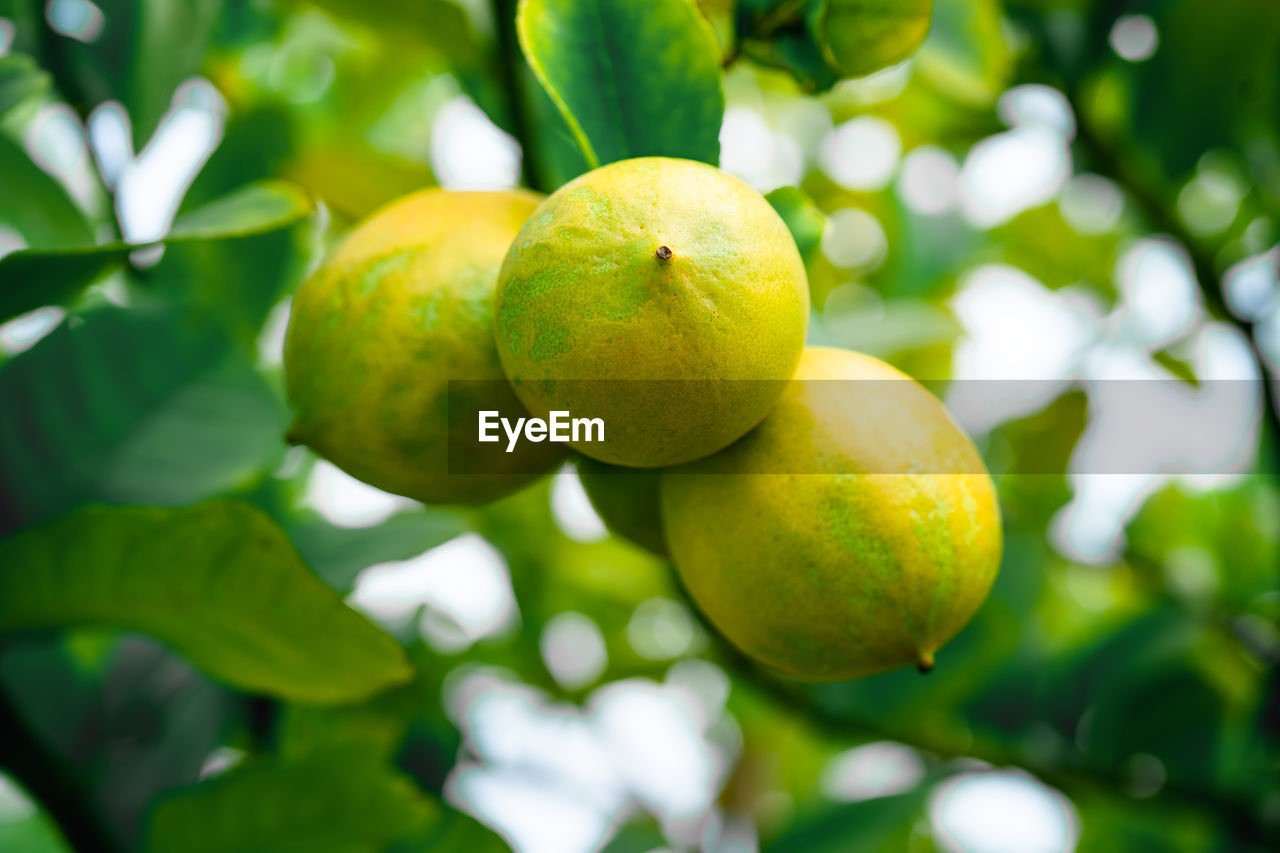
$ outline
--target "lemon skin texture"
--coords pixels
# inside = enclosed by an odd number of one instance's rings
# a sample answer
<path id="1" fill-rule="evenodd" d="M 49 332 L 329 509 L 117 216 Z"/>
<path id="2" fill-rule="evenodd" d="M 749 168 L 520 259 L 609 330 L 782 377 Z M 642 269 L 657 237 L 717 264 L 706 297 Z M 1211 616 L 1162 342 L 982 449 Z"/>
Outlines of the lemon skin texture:
<path id="1" fill-rule="evenodd" d="M 997 574 L 1002 548 L 1001 521 L 994 487 L 973 444 L 926 389 L 888 365 L 868 356 L 837 349 L 809 348 L 780 403 L 757 429 L 723 452 L 664 474 L 661 504 L 667 541 L 683 584 L 714 625 L 744 653 L 782 674 L 813 681 L 848 679 L 914 663 L 925 672 L 933 667 L 934 653 L 966 624 L 985 598 Z M 822 380 L 886 380 L 895 382 L 831 382 Z"/>
<path id="2" fill-rule="evenodd" d="M 660 481 L 662 469 L 639 469 L 614 466 L 583 456 L 578 458 L 577 467 L 579 478 L 587 495 L 596 511 L 610 531 L 662 558 L 669 559 L 661 518 L 660 497 Z"/>
<path id="3" fill-rule="evenodd" d="M 578 177 L 549 196 L 532 215 L 511 246 L 500 275 L 496 304 L 496 337 L 501 361 L 520 399 L 539 417 L 554 409 L 604 419 L 605 442 L 575 442 L 578 451 L 610 464 L 653 468 L 699 458 L 727 446 L 764 418 L 793 373 L 802 350 L 809 316 L 808 286 L 803 263 L 785 224 L 764 198 L 742 182 L 706 164 L 671 158 L 639 158 L 610 164 Z"/>
<path id="4" fill-rule="evenodd" d="M 285 368 L 289 396 L 296 412 L 289 438 L 305 444 L 351 475 L 381 489 L 428 503 L 479 503 L 513 492 L 561 462 L 564 445 L 521 442 L 511 454 L 504 453 L 505 444 L 477 444 L 478 410 L 496 410 L 511 419 L 527 415 L 505 381 L 493 342 L 492 303 L 499 268 L 511 241 L 541 197 L 527 192 L 454 192 L 432 189 L 409 195 L 382 208 L 351 232 L 324 265 L 295 293 L 285 344 Z M 459 380 L 451 401 L 449 380 Z"/>

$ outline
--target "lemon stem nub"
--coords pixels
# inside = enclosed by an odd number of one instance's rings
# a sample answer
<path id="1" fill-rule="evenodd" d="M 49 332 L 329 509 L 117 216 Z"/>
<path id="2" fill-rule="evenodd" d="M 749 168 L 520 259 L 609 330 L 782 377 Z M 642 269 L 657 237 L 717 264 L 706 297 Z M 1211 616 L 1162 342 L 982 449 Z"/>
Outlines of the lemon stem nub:
<path id="1" fill-rule="evenodd" d="M 932 652 L 921 652 L 918 657 L 917 662 L 917 668 L 922 674 L 926 674 L 930 672 L 934 669 L 934 660 Z"/>
<path id="2" fill-rule="evenodd" d="M 664 245 L 657 248 L 656 253 L 655 253 L 658 259 L 662 261 L 666 261 L 671 259 L 673 255 L 672 249 Z"/>

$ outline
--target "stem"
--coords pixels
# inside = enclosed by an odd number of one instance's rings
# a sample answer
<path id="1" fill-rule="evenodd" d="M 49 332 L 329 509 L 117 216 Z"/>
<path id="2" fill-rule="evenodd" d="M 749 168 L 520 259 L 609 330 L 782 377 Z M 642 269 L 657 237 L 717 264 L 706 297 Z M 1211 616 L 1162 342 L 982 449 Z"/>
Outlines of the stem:
<path id="1" fill-rule="evenodd" d="M 491 0 L 497 39 L 497 70 L 507 96 L 508 114 L 511 131 L 521 146 L 522 152 L 521 163 L 522 181 L 530 188 L 541 191 L 545 190 L 538 178 L 535 162 L 539 159 L 534 127 L 526 107 L 521 76 L 524 61 L 516 30 L 516 16 L 518 0 Z"/>
<path id="2" fill-rule="evenodd" d="M 90 802 L 86 791 L 58 756 L 44 746 L 37 733 L 32 730 L 4 690 L 0 689 L 0 760 L 0 766 L 7 770 L 29 791 L 56 823 L 69 846 L 77 853 L 122 853 L 123 849 Z"/>

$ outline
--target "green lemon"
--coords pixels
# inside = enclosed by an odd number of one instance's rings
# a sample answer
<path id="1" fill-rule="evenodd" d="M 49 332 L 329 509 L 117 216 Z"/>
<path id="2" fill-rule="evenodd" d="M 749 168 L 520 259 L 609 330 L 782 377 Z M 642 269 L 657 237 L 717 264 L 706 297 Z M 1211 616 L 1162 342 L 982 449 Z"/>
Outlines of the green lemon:
<path id="1" fill-rule="evenodd" d="M 353 476 L 379 488 L 429 503 L 476 503 L 506 495 L 552 468 L 564 457 L 562 445 L 522 442 L 510 454 L 476 443 L 479 410 L 496 410 L 511 418 L 526 414 L 505 381 L 493 342 L 492 305 L 498 271 L 512 239 L 541 198 L 526 192 L 453 192 L 427 189 L 391 203 L 360 224 L 294 297 L 285 346 L 285 366 L 289 395 L 297 415 L 290 435 Z"/>
<path id="2" fill-rule="evenodd" d="M 669 558 L 663 532 L 659 500 L 661 469 L 636 469 L 610 465 L 584 456 L 578 459 L 577 467 L 580 480 L 594 508 L 610 531 L 660 557 Z"/>
<path id="3" fill-rule="evenodd" d="M 657 467 L 696 459 L 724 448 L 764 418 L 792 375 L 803 348 L 809 311 L 808 287 L 802 260 L 783 221 L 763 197 L 741 181 L 703 163 L 668 158 L 642 158 L 609 164 L 572 180 L 545 200 L 519 232 L 501 269 L 496 300 L 496 335 L 500 358 L 518 396 L 536 416 L 557 410 L 604 420 L 604 442 L 575 441 L 574 448 L 603 462 L 634 467 Z"/>
<path id="4" fill-rule="evenodd" d="M 667 542 L 680 576 L 694 600 L 719 630 L 746 654 L 783 673 L 813 681 L 851 678 L 914 663 L 925 671 L 933 667 L 934 653 L 964 626 L 984 600 L 997 573 L 1003 542 L 995 489 L 974 446 L 929 391 L 881 361 L 842 349 L 806 349 L 796 379 L 760 427 L 721 453 L 665 473 L 662 485 L 662 513 Z"/>

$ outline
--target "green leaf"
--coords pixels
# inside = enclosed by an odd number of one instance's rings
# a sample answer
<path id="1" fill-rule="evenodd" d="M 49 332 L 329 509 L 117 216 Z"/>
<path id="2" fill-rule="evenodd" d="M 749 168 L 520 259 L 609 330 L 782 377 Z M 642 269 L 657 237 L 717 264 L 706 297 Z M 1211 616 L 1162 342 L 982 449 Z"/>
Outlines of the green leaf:
<path id="1" fill-rule="evenodd" d="M 18 143 L 0 133 L 0 183 L 5 188 L 0 194 L 0 224 L 16 231 L 29 247 L 40 248 L 91 243 L 93 236 L 83 214 L 60 183 L 37 166 Z M 0 295 L 7 286 L 8 275 L 2 272 L 4 262 L 11 254 L 0 259 Z"/>
<path id="2" fill-rule="evenodd" d="M 920 46 L 929 30 L 933 0 L 826 0 L 815 5 L 811 28 L 822 53 L 840 77 L 854 77 L 866 75 L 904 60 Z"/>
<path id="3" fill-rule="evenodd" d="M 0 542 L 0 632 L 96 625 L 140 631 L 158 638 L 215 678 L 242 689 L 305 702 L 336 703 L 360 700 L 390 685 L 408 680 L 412 671 L 398 644 L 354 611 L 307 569 L 281 530 L 258 509 L 240 502 L 215 501 L 182 509 L 90 506 Z"/>
<path id="4" fill-rule="evenodd" d="M 718 163 L 720 128 L 725 104 L 720 78 L 720 52 L 713 31 L 691 0 L 651 0 L 642 4 L 623 0 L 521 0 L 517 22 L 520 44 L 535 74 L 565 118 L 591 166 L 639 156 L 669 156 Z"/>
<path id="5" fill-rule="evenodd" d="M 355 579 L 362 570 L 377 563 L 406 560 L 417 556 L 467 531 L 471 526 L 463 515 L 441 509 L 427 509 L 398 514 L 379 524 L 363 528 L 341 528 L 319 519 L 308 519 L 288 526 L 290 535 L 302 555 L 317 574 L 339 592 L 348 592 L 354 587 Z"/>
<path id="6" fill-rule="evenodd" d="M 120 267 L 131 253 L 144 244 L 116 242 L 102 245 L 19 250 L 0 258 L 0 323 L 45 305 L 66 303 L 108 272 Z M 243 188 L 178 217 L 167 235 L 155 243 L 172 244 L 239 238 L 282 229 L 310 215 L 314 208 L 309 198 L 295 186 L 283 182 L 269 181 Z"/>
<path id="7" fill-rule="evenodd" d="M 826 217 L 822 211 L 804 191 L 794 187 L 781 187 L 768 193 L 765 197 L 778 213 L 787 225 L 802 256 L 807 260 L 819 244 L 826 225 Z"/>
<path id="8" fill-rule="evenodd" d="M 925 790 L 918 789 L 909 793 L 893 796 L 876 798 L 834 807 L 811 818 L 799 821 L 765 848 L 765 853 L 802 850 L 808 853 L 889 853 L 906 849 L 915 823 L 924 810 Z"/>
<path id="9" fill-rule="evenodd" d="M 31 57 L 18 54 L 0 56 L 0 116 L 31 98 L 46 92 L 50 84 L 49 76 L 40 68 Z"/>
<path id="10" fill-rule="evenodd" d="M 409 779 L 384 765 L 378 758 L 355 751 L 333 751 L 294 761 L 272 761 L 243 768 L 162 799 L 154 812 L 145 849 L 150 853 L 379 853 L 396 840 L 419 830 L 438 816 L 438 807 L 415 787 Z"/>
<path id="11" fill-rule="evenodd" d="M 55 823 L 11 780 L 0 771 L 0 850 L 22 851 L 26 853 L 71 853 L 70 848 L 62 838 Z"/>
<path id="12" fill-rule="evenodd" d="M 283 404 L 246 361 L 248 357 L 227 350 L 227 344 L 215 335 L 194 332 L 177 324 L 171 312 L 125 311 L 108 307 L 64 323 L 34 347 L 0 366 L 0 468 L 0 532 L 43 519 L 92 500 L 182 504 L 209 497 L 260 475 L 283 451 L 282 436 L 288 417 Z"/>

